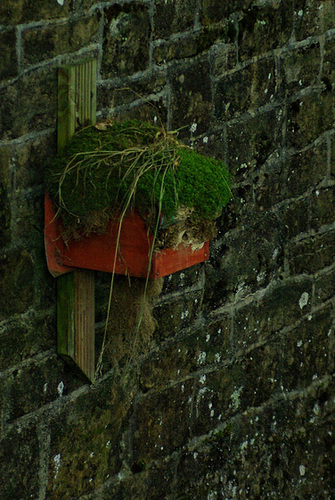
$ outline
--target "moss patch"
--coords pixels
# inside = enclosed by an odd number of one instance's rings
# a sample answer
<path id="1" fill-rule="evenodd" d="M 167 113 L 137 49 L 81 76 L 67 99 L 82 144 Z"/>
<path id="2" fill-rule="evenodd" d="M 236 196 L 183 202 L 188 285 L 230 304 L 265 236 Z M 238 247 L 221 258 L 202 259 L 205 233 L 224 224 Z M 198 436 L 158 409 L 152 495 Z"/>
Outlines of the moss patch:
<path id="1" fill-rule="evenodd" d="M 137 208 L 153 230 L 156 226 L 157 214 L 164 214 L 164 221 L 171 221 L 177 218 L 180 210 L 186 207 L 192 211 L 193 220 L 198 219 L 213 220 L 218 217 L 231 196 L 228 173 L 224 164 L 212 158 L 205 157 L 177 141 L 175 134 L 166 132 L 160 128 L 141 121 L 133 120 L 124 122 L 105 124 L 102 130 L 96 126 L 86 127 L 76 133 L 68 146 L 60 156 L 54 160 L 48 169 L 46 178 L 48 191 L 59 209 L 65 228 L 69 228 L 73 238 L 77 231 L 87 234 L 104 230 L 109 218 L 125 207 Z"/>

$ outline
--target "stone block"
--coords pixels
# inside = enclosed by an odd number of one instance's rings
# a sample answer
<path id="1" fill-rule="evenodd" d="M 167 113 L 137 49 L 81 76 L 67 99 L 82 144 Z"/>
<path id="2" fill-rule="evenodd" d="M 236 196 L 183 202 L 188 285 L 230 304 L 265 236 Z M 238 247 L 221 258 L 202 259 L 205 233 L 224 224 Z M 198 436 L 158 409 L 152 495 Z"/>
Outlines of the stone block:
<path id="1" fill-rule="evenodd" d="M 99 500 L 122 499 L 135 500 L 141 498 L 147 498 L 148 494 L 152 498 L 163 498 L 169 495 L 173 495 L 174 485 L 174 473 L 176 466 L 176 458 L 165 457 L 164 460 L 153 462 L 153 463 L 142 460 L 131 465 L 131 472 L 124 474 L 121 472 L 117 480 L 112 480 L 107 482 L 100 488 L 90 494 L 82 496 L 82 500 L 95 500 L 98 496 Z"/>
<path id="2" fill-rule="evenodd" d="M 7 79 L 16 76 L 18 71 L 17 59 L 16 48 L 16 30 L 12 29 L 8 31 L 7 30 L 0 32 L 0 79 Z"/>
<path id="3" fill-rule="evenodd" d="M 330 224 L 334 223 L 335 217 L 335 186 L 327 188 L 321 189 L 316 190 L 313 194 L 311 198 L 311 226 L 317 230 L 322 226 L 326 224 Z"/>
<path id="4" fill-rule="evenodd" d="M 310 227 L 310 201 L 308 197 L 303 199 L 299 199 L 288 204 L 280 207 L 279 212 L 279 216 L 282 221 L 284 226 L 286 239 L 288 240 L 296 236 L 301 233 L 305 233 L 309 231 Z"/>
<path id="5" fill-rule="evenodd" d="M 22 34 L 23 64 L 26 67 L 54 57 L 62 54 L 74 52 L 97 40 L 99 35 L 99 17 L 96 15 L 85 18 L 81 18 L 75 21 L 73 20 L 67 24 L 45 25 L 35 27 L 24 30 Z"/>
<path id="6" fill-rule="evenodd" d="M 291 36 L 293 28 L 293 0 L 283 0 L 273 3 L 268 3 L 264 5 L 254 5 L 247 9 L 243 8 L 243 15 L 239 22 L 239 34 L 238 38 L 239 52 L 239 59 L 243 61 L 281 47 L 287 43 Z"/>
<path id="7" fill-rule="evenodd" d="M 210 55 L 211 57 L 213 75 L 216 77 L 221 77 L 225 73 L 235 67 L 237 63 L 237 48 L 235 44 L 222 42 L 214 45 L 211 49 Z"/>
<path id="8" fill-rule="evenodd" d="M 335 270 L 330 270 L 323 274 L 316 279 L 315 284 L 315 295 L 314 300 L 317 305 L 321 304 L 328 300 L 333 298 L 335 294 Z"/>
<path id="9" fill-rule="evenodd" d="M 147 69 L 149 62 L 149 51 L 151 30 L 149 14 L 145 5 L 125 3 L 124 9 L 121 5 L 116 5 L 106 8 L 105 13 L 104 40 L 103 44 L 102 71 L 102 78 L 106 79 L 123 76 L 129 76 L 134 73 Z"/>
<path id="10" fill-rule="evenodd" d="M 235 182 L 249 180 L 254 171 L 269 162 L 269 170 L 274 164 L 274 169 L 281 167 L 277 163 L 281 146 L 282 124 L 283 122 L 281 109 L 277 109 L 251 117 L 244 121 L 228 124 L 227 131 L 228 161 L 229 170 Z"/>
<path id="11" fill-rule="evenodd" d="M 56 71 L 45 68 L 23 75 L 8 86 L 0 90 L 0 129 L 1 131 L 0 140 L 10 140 L 32 132 L 42 130 L 56 126 L 57 94 L 57 80 Z"/>
<path id="12" fill-rule="evenodd" d="M 222 423 L 252 407 L 258 407 L 265 403 L 268 399 L 280 391 L 278 376 L 280 364 L 280 343 L 277 341 L 255 348 L 242 355 L 235 358 L 233 363 L 215 372 L 200 375 L 195 391 L 194 415 L 192 431 L 195 435 L 203 435 Z"/>
<path id="13" fill-rule="evenodd" d="M 282 183 L 286 188 L 286 196 L 290 198 L 301 195 L 321 182 L 326 176 L 328 172 L 327 151 L 327 143 L 322 143 L 317 146 L 296 154 L 284 160 L 285 164 L 282 179 Z"/>
<path id="14" fill-rule="evenodd" d="M 114 107 L 127 106 L 141 99 L 151 101 L 153 109 L 155 106 L 155 102 L 152 95 L 157 93 L 157 102 L 162 94 L 166 92 L 166 74 L 162 71 L 151 72 L 148 76 L 143 76 L 128 83 L 126 88 L 124 82 L 118 85 L 109 84 L 107 81 L 97 85 L 97 97 L 98 103 L 97 105 L 99 109 L 106 109 L 109 113 L 112 112 Z M 156 120 L 158 124 L 161 118 L 157 107 Z"/>
<path id="15" fill-rule="evenodd" d="M 312 143 L 322 134 L 328 130 L 330 130 L 334 127 L 335 112 L 333 104 L 334 102 L 334 91 L 324 93 L 314 93 L 303 96 L 290 104 L 288 111 L 287 140 L 287 146 L 302 149 Z"/>
<path id="16" fill-rule="evenodd" d="M 211 497 L 234 498 L 238 491 L 238 498 L 249 499 L 270 498 L 279 500 L 284 496 L 291 498 L 317 498 L 320 494 L 320 477 L 322 477 L 322 495 L 325 499 L 331 497 L 333 486 L 333 470 L 332 463 L 335 457 L 335 446 L 332 429 L 334 425 L 334 382 L 330 379 L 314 390 L 309 390 L 309 394 L 305 399 L 300 396 L 281 398 L 261 408 L 251 409 L 221 424 L 219 428 L 208 437 L 200 440 L 190 449 L 184 449 L 177 468 L 176 475 L 177 480 L 174 492 L 176 497 L 187 495 L 187 498 L 205 498 Z"/>
<path id="17" fill-rule="evenodd" d="M 170 293 L 173 293 L 177 290 L 184 292 L 189 292 L 189 291 L 202 288 L 203 280 L 203 263 L 195 265 L 181 271 L 167 276 L 164 279 L 163 287 L 161 297 L 162 298 Z"/>
<path id="18" fill-rule="evenodd" d="M 14 366 L 19 363 L 44 351 L 51 349 L 56 349 L 56 315 L 45 314 L 38 317 L 33 313 L 19 319 L 11 319 L 1 324 L 0 331 L 0 369 L 4 370 Z"/>
<path id="19" fill-rule="evenodd" d="M 56 416 L 52 418 L 49 425 L 50 433 L 50 457 L 48 465 L 49 473 L 49 479 L 47 489 L 47 498 L 66 498 L 77 497 L 92 491 L 106 481 L 110 475 L 116 474 L 120 468 L 120 444 L 123 425 L 135 391 L 134 375 L 130 370 L 122 382 L 108 379 L 95 386 L 93 391 L 84 390 L 79 394 Z"/>
<path id="20" fill-rule="evenodd" d="M 39 494 L 39 445 L 37 437 L 35 425 L 30 425 L 19 429 L 15 426 L 2 437 L 0 444 L 0 474 L 1 478 L 0 489 L 0 495 L 3 500 L 31 498 L 38 498 Z"/>
<path id="21" fill-rule="evenodd" d="M 217 22 L 228 18 L 236 11 L 246 10 L 252 2 L 252 0 L 232 0 L 229 2 L 221 2 L 221 0 L 204 0 L 201 5 L 201 14 L 200 21 L 205 25 L 217 23 Z"/>
<path id="22" fill-rule="evenodd" d="M 5 247 L 9 243 L 10 239 L 10 224 L 11 210 L 9 198 L 6 183 L 6 174 L 2 170 L 1 159 L 0 162 L 0 223 L 0 246 Z M 4 148 L 0 148 L 0 156 L 3 155 L 2 160 L 6 161 L 5 156 L 9 151 Z"/>
<path id="23" fill-rule="evenodd" d="M 335 84 L 335 71 L 334 67 L 335 59 L 335 39 L 330 39 L 325 42 L 324 49 L 323 60 L 322 77 L 321 79 L 325 86 L 325 90 L 332 90 Z"/>
<path id="24" fill-rule="evenodd" d="M 43 0 L 37 0 L 32 3 L 30 0 L 16 0 L 14 4 L 13 4 L 12 0 L 3 0 L 1 7 L 2 7 L 1 14 L 1 23 L 5 25 L 10 25 L 25 24 L 34 21 L 38 21 L 51 19 L 55 19 L 68 16 L 70 12 L 70 2 L 64 1 L 63 5 L 59 2 L 46 2 Z"/>
<path id="25" fill-rule="evenodd" d="M 279 151 L 281 146 L 282 134 L 282 109 L 277 109 L 249 118 L 245 121 L 228 124 L 227 130 L 228 158 L 228 162 L 229 170 L 235 181 L 249 180 L 252 173 L 257 169 L 261 167 L 269 161 L 269 170 L 272 166 L 275 170 L 274 174 L 276 177 L 276 170 L 280 169 L 279 158 Z"/>
<path id="26" fill-rule="evenodd" d="M 18 191 L 34 187 L 34 186 L 43 184 L 44 180 L 44 172 L 52 157 L 56 155 L 56 139 L 55 134 L 49 134 L 47 135 L 42 135 L 39 137 L 23 143 L 13 148 L 11 156 L 11 168 L 12 182 L 15 190 Z"/>
<path id="27" fill-rule="evenodd" d="M 264 295 L 264 297 L 254 301 L 238 309 L 235 314 L 234 329 L 234 342 L 237 349 L 246 348 L 256 342 L 260 342 L 276 333 L 285 327 L 292 325 L 298 321 L 311 310 L 312 298 L 312 282 L 306 278 L 305 281 L 288 283 L 277 286 Z"/>
<path id="28" fill-rule="evenodd" d="M 234 71 L 223 77 L 216 83 L 214 100 L 215 106 L 215 117 L 219 120 L 228 120 L 249 110 L 255 109 L 273 102 L 276 96 L 276 72 L 273 58 L 261 59 L 248 65 L 245 68 Z"/>
<path id="29" fill-rule="evenodd" d="M 172 382 L 180 380 L 198 370 L 212 365 L 216 366 L 223 362 L 229 355 L 230 351 L 229 347 L 230 339 L 231 317 L 226 314 L 203 327 L 196 330 L 190 334 L 184 336 L 154 352 L 145 360 L 142 366 L 141 379 L 141 388 L 146 391 L 153 389 L 164 388 Z"/>
<path id="30" fill-rule="evenodd" d="M 320 46 L 318 42 L 313 44 L 290 51 L 282 53 L 280 64 L 282 76 L 282 89 L 287 93 L 291 93 L 296 92 L 306 87 L 318 84 L 319 74 L 321 61 Z"/>
<path id="31" fill-rule="evenodd" d="M 167 96 L 163 95 L 164 96 L 151 96 L 147 99 L 139 100 L 135 105 L 130 107 L 130 109 L 126 109 L 118 110 L 113 116 L 115 116 L 115 119 L 126 120 L 130 120 L 135 119 L 149 122 L 154 124 L 161 122 L 165 128 L 166 127 L 168 114 L 168 101 Z"/>
<path id="32" fill-rule="evenodd" d="M 227 235 L 222 242 L 223 246 L 213 256 L 210 263 L 211 267 L 206 268 L 206 280 L 205 284 L 204 309 L 209 311 L 213 308 L 230 301 L 239 300 L 264 287 L 271 281 L 280 277 L 283 272 L 283 247 L 285 230 L 280 219 L 274 214 L 267 214 L 251 226 L 241 231 L 236 231 L 234 235 Z"/>
<path id="33" fill-rule="evenodd" d="M 134 414 L 133 454 L 133 460 L 138 463 L 141 460 L 157 459 L 171 454 L 185 444 L 190 436 L 190 419 L 192 408 L 193 380 L 188 380 L 163 391 L 148 395 L 139 401 Z"/>
<path id="34" fill-rule="evenodd" d="M 176 64 L 171 67 L 169 73 L 169 81 L 172 91 L 171 114 L 171 130 L 180 129 L 179 137 L 186 138 L 204 133 L 210 129 L 212 105 L 211 90 L 210 67 L 207 58 L 200 58 L 183 64 Z"/>
<path id="35" fill-rule="evenodd" d="M 155 9 L 153 18 L 154 28 L 154 34 L 155 38 L 167 38 L 176 33 L 182 32 L 187 30 L 193 28 L 197 11 L 197 0 L 157 0 L 155 3 Z"/>
<path id="36" fill-rule="evenodd" d="M 12 216 L 11 233 L 12 240 L 15 240 L 17 245 L 21 245 L 29 251 L 36 266 L 42 266 L 46 263 L 44 252 L 44 236 L 43 232 L 44 222 L 44 199 L 42 194 L 37 195 L 32 191 L 21 192 L 17 192 L 11 203 Z M 41 260 L 35 261 L 36 252 Z"/>
<path id="37" fill-rule="evenodd" d="M 201 305 L 201 300 L 202 290 L 178 295 L 166 301 L 158 302 L 154 309 L 154 316 L 156 319 L 158 325 L 155 332 L 154 337 L 158 342 L 174 336 L 185 328 L 193 324 L 195 321 L 199 313 Z"/>
<path id="38" fill-rule="evenodd" d="M 0 292 L 0 319 L 3 319 L 12 314 L 24 312 L 32 306 L 34 291 L 34 286 L 32 278 L 34 274 L 34 263 L 31 255 L 26 249 L 17 249 L 8 252 L 2 255 L 0 261 L 0 275 L 1 279 Z"/>
<path id="39" fill-rule="evenodd" d="M 290 246 L 287 251 L 287 257 L 291 274 L 312 274 L 320 270 L 333 264 L 334 260 L 334 255 L 333 251 L 335 243 L 335 231 L 330 231 L 321 235 L 308 237 L 301 241 Z"/>
<path id="40" fill-rule="evenodd" d="M 77 389 L 82 385 L 82 381 L 78 379 L 63 361 L 55 354 L 55 355 L 28 365 L 22 366 L 12 372 L 5 380 L 7 387 L 6 401 L 7 409 L 4 420 L 5 425 L 23 416 L 33 412 L 67 394 Z"/>
<path id="41" fill-rule="evenodd" d="M 298 41 L 313 35 L 319 35 L 334 27 L 335 6 L 332 0 L 327 0 L 317 3 L 312 0 L 298 0 L 294 6 L 294 14 L 295 36 Z"/>
<path id="42" fill-rule="evenodd" d="M 288 392 L 301 389 L 309 385 L 314 381 L 322 378 L 333 369 L 334 355 L 333 349 L 334 341 L 334 330 L 332 326 L 332 306 L 329 306 L 324 309 L 313 313 L 298 326 L 289 332 L 281 340 L 281 357 L 279 376 L 281 386 L 283 390 Z"/>
<path id="43" fill-rule="evenodd" d="M 216 220 L 217 234 L 218 238 L 222 237 L 226 232 L 236 229 L 245 223 L 249 222 L 251 217 L 256 214 L 256 207 L 254 201 L 254 193 L 252 184 L 248 182 L 242 182 L 241 184 L 235 185 L 231 188 L 232 193 L 232 197 L 227 206 L 223 208 L 222 215 Z"/>
<path id="44" fill-rule="evenodd" d="M 196 56 L 211 49 L 212 47 L 216 47 L 216 43 L 220 44 L 221 50 L 215 51 L 214 59 L 217 73 L 223 66 L 225 60 L 227 64 L 229 59 L 233 60 L 233 54 L 228 54 L 227 49 L 222 55 L 223 39 L 226 43 L 230 42 L 230 31 L 228 22 L 224 22 L 214 26 L 201 28 L 203 29 L 181 37 L 172 38 L 166 41 L 160 40 L 154 45 L 153 54 L 153 60 L 158 65 L 164 64 L 174 60 L 179 60 Z"/>

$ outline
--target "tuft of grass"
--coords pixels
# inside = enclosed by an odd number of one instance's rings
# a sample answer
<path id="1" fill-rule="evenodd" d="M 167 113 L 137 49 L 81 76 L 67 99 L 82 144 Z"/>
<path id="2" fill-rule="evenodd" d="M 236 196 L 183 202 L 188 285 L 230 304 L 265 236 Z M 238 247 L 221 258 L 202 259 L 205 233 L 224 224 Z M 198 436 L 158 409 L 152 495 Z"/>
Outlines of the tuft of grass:
<path id="1" fill-rule="evenodd" d="M 152 220 L 151 229 L 155 232 L 157 212 L 161 212 L 166 220 L 173 220 L 177 215 L 180 207 L 191 207 L 197 217 L 210 220 L 217 218 L 231 197 L 228 172 L 223 162 L 201 155 L 178 141 L 175 133 L 166 131 L 160 127 L 136 120 L 113 123 L 104 130 L 100 130 L 94 126 L 84 128 L 77 132 L 61 155 L 54 160 L 47 169 L 46 176 L 47 188 L 56 205 L 63 220 L 64 226 L 75 232 L 80 231 L 84 234 L 104 229 L 109 218 L 122 211 L 124 207 L 137 209 L 148 221 Z"/>

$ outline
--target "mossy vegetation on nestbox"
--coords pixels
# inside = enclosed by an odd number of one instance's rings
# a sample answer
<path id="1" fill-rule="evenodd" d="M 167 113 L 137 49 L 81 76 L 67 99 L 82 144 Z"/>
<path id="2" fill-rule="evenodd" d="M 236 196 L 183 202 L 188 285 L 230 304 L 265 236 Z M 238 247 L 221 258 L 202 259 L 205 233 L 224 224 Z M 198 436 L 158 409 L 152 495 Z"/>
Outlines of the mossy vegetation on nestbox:
<path id="1" fill-rule="evenodd" d="M 129 209 L 138 209 L 150 229 L 157 232 L 160 227 L 186 218 L 189 224 L 203 225 L 204 221 L 208 221 L 209 225 L 221 214 L 222 209 L 228 202 L 231 196 L 227 169 L 222 162 L 201 155 L 178 141 L 175 133 L 169 132 L 145 122 L 133 120 L 122 122 L 105 122 L 79 130 L 59 157 L 54 160 L 47 170 L 47 188 L 56 205 L 63 220 L 64 228 L 68 238 L 104 231 L 108 220 L 116 214 Z"/>

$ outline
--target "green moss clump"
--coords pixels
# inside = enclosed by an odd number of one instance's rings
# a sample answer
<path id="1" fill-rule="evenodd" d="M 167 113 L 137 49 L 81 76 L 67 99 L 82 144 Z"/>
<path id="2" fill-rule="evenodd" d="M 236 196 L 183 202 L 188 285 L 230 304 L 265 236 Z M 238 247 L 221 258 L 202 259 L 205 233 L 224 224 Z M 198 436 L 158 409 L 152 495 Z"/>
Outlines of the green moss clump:
<path id="1" fill-rule="evenodd" d="M 93 126 L 84 128 L 75 134 L 61 155 L 55 159 L 47 169 L 46 176 L 47 189 L 59 210 L 65 226 L 72 227 L 83 227 L 85 233 L 95 229 L 93 219 L 98 217 L 101 221 L 109 218 L 116 212 L 126 206 L 137 209 L 143 214 L 162 212 L 167 219 L 175 218 L 180 207 L 192 208 L 196 217 L 213 220 L 219 216 L 223 207 L 227 204 L 231 196 L 228 173 L 224 164 L 212 158 L 206 158 L 176 140 L 175 134 L 166 132 L 160 128 L 141 121 L 133 120 L 113 124 L 102 131 Z"/>

